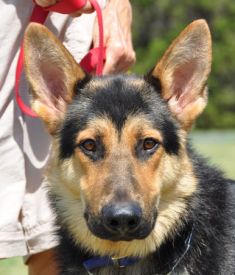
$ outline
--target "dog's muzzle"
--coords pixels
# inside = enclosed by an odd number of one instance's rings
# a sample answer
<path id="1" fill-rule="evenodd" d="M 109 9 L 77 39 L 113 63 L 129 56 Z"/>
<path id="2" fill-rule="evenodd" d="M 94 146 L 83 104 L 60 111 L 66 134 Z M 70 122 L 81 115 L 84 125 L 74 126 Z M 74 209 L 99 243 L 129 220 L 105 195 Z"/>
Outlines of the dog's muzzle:
<path id="1" fill-rule="evenodd" d="M 92 233 L 98 237 L 114 241 L 130 241 L 134 239 L 142 239 L 148 236 L 152 230 L 153 226 L 152 222 L 148 222 L 144 219 L 142 210 L 140 206 L 136 203 L 131 202 L 131 203 L 126 202 L 122 203 L 110 204 L 103 207 L 100 217 L 93 217 L 87 213 L 86 218 L 88 226 Z"/>

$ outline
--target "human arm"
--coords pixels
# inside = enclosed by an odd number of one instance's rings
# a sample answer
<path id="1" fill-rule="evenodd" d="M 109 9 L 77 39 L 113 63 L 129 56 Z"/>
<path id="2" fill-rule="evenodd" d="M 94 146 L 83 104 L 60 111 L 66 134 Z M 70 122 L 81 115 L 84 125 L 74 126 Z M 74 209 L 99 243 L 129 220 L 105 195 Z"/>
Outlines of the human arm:
<path id="1" fill-rule="evenodd" d="M 106 6 L 103 11 L 104 33 L 104 45 L 106 48 L 106 59 L 103 71 L 104 74 L 120 73 L 126 71 L 135 61 L 135 53 L 133 49 L 132 42 L 131 31 L 132 15 L 132 11 L 131 6 L 129 0 L 107 0 L 108 2 Z M 97 19 L 94 26 L 93 37 L 93 47 L 98 47 L 99 41 L 99 33 Z M 89 1 L 88 0 L 84 8 L 72 14 L 72 16 L 78 16 L 82 13 L 89 13 L 93 11 Z M 43 6 L 47 6 L 55 4 L 57 0 L 36 0 L 37 4 Z"/>
<path id="2" fill-rule="evenodd" d="M 106 48 L 106 60 L 103 72 L 104 74 L 117 73 L 125 71 L 135 62 L 135 53 L 133 49 L 132 42 L 131 30 L 132 16 L 132 11 L 131 6 L 129 0 L 109 0 L 106 6 L 103 11 L 104 31 L 104 44 Z M 96 19 L 93 35 L 93 46 L 98 47 L 99 39 L 98 24 Z"/>

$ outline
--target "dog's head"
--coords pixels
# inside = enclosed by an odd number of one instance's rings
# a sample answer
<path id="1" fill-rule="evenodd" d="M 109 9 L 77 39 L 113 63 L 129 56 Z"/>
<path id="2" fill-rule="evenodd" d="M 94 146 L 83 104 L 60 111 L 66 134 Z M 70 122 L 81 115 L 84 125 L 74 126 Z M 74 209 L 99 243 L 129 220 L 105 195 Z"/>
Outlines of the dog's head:
<path id="1" fill-rule="evenodd" d="M 206 81 L 211 68 L 211 39 L 207 24 L 202 20 L 197 20 L 188 26 L 171 45 L 155 68 L 146 77 L 120 76 L 91 77 L 87 76 L 60 42 L 43 25 L 31 24 L 26 31 L 24 44 L 26 74 L 33 91 L 32 107 L 45 124 L 53 139 L 53 150 L 48 172 L 48 178 L 62 225 L 66 226 L 76 242 L 85 248 L 100 254 L 123 255 L 146 255 L 160 246 L 164 239 L 174 233 L 181 225 L 187 214 L 187 201 L 196 190 L 197 184 L 185 146 L 187 133 L 196 118 L 203 110 L 207 101 Z"/>

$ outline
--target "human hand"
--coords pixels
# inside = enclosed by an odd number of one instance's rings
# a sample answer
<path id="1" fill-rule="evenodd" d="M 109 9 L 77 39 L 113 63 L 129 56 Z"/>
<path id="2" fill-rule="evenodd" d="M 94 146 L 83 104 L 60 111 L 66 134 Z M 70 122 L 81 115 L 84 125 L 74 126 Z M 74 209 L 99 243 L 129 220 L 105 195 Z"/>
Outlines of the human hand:
<path id="1" fill-rule="evenodd" d="M 133 49 L 131 36 L 131 32 L 132 14 L 131 6 L 128 0 L 110 0 L 109 2 L 103 11 L 104 33 L 104 45 L 106 48 L 106 59 L 103 71 L 103 74 L 109 74 L 123 72 L 127 70 L 130 66 L 134 64 L 135 60 L 135 53 Z M 98 48 L 99 42 L 99 35 L 97 19 L 96 20 L 93 35 L 93 46 Z"/>
<path id="2" fill-rule="evenodd" d="M 47 7 L 53 5 L 58 1 L 55 0 L 35 0 L 36 4 L 42 7 Z"/>
<path id="3" fill-rule="evenodd" d="M 85 5 L 82 9 L 79 10 L 74 12 L 75 13 L 69 14 L 74 17 L 75 17 L 79 16 L 84 13 L 90 13 L 94 11 L 93 7 L 92 6 L 88 0 Z M 42 7 L 48 7 L 53 5 L 57 3 L 58 2 L 60 1 L 56 0 L 35 0 L 36 4 Z M 65 0 L 63 1 L 67 1 L 69 0 Z"/>

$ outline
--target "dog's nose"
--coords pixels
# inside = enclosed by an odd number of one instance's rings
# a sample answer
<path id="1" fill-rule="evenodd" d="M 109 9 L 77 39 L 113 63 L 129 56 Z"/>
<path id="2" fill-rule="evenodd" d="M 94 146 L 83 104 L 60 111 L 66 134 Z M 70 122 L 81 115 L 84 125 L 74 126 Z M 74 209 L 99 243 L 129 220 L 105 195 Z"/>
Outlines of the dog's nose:
<path id="1" fill-rule="evenodd" d="M 142 215 L 142 211 L 138 204 L 134 203 L 121 203 L 117 204 L 114 204 L 106 206 L 103 208 L 102 213 L 104 224 L 105 227 L 110 231 L 114 233 L 118 233 L 122 234 L 129 233 L 134 233 L 136 229 L 137 230 L 141 220 Z"/>

